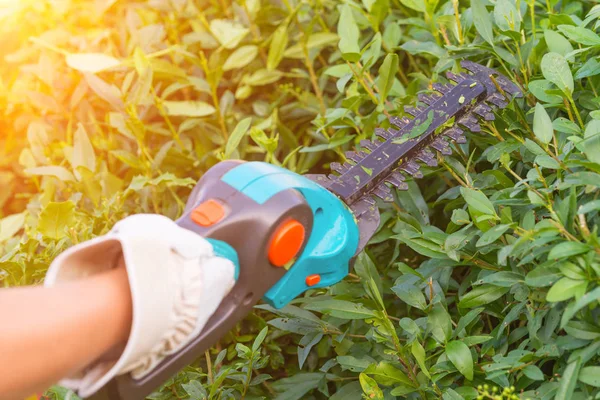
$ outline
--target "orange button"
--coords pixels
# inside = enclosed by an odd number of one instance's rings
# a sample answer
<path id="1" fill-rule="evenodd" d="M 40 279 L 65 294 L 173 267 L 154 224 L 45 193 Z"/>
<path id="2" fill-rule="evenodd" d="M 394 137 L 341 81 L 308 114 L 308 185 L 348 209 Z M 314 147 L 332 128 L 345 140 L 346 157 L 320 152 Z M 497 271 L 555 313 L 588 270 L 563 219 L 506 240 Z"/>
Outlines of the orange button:
<path id="1" fill-rule="evenodd" d="M 302 247 L 305 237 L 305 228 L 299 221 L 291 219 L 285 222 L 277 229 L 272 238 L 268 252 L 268 256 L 270 263 L 278 267 L 281 267 L 285 265 L 294 258 Z"/>
<path id="2" fill-rule="evenodd" d="M 306 284 L 309 286 L 313 286 L 319 283 L 321 279 L 320 275 L 316 274 L 314 274 L 306 277 Z"/>
<path id="3" fill-rule="evenodd" d="M 216 200 L 210 199 L 201 204 L 192 211 L 191 215 L 191 219 L 196 223 L 201 226 L 210 226 L 218 222 L 223 218 L 225 214 L 225 210 L 223 206 L 218 202 Z"/>

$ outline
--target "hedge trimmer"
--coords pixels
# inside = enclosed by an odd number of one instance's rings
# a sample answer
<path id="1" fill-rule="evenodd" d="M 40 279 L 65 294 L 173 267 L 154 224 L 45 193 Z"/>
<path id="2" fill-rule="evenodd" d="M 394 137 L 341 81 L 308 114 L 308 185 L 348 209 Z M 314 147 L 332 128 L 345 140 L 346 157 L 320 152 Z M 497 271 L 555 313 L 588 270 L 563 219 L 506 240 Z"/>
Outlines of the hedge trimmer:
<path id="1" fill-rule="evenodd" d="M 211 168 L 200 180 L 190 196 L 184 214 L 176 223 L 205 237 L 226 242 L 236 251 L 230 258 L 239 258 L 239 275 L 233 289 L 222 302 L 201 333 L 180 352 L 169 357 L 142 379 L 135 380 L 128 376 L 121 376 L 107 384 L 94 398 L 124 399 L 131 400 L 144 398 L 178 371 L 195 360 L 245 317 L 261 298 L 275 308 L 281 308 L 306 290 L 334 285 L 346 276 L 355 257 L 360 253 L 380 225 L 376 198 L 386 201 L 392 200 L 391 187 L 407 190 L 406 177 L 421 178 L 420 163 L 437 166 L 437 152 L 446 155 L 451 154 L 450 142 L 465 143 L 465 130 L 480 132 L 479 120 L 490 121 L 494 119 L 493 109 L 506 107 L 513 98 L 522 96 L 518 87 L 496 71 L 468 61 L 460 64 L 467 72 L 455 75 L 449 72 L 446 77 L 455 84 L 434 84 L 432 93 L 419 95 L 419 106 L 404 108 L 413 118 L 391 116 L 389 129 L 377 128 L 374 133 L 377 139 L 360 141 L 360 149 L 346 153 L 347 163 L 332 163 L 331 168 L 336 174 L 303 176 L 263 162 L 224 161 Z"/>

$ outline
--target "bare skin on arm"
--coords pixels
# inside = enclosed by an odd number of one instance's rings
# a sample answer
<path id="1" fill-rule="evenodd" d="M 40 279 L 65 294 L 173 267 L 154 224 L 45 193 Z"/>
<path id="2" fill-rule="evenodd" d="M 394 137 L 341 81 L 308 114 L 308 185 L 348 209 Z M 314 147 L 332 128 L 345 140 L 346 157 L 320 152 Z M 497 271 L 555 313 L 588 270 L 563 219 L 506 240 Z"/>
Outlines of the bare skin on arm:
<path id="1" fill-rule="evenodd" d="M 51 288 L 35 287 L 13 288 L 0 290 L 1 327 L 0 332 L 0 378 L 0 400 L 21 399 L 35 392 L 42 392 L 60 379 L 84 368 L 101 357 L 114 354 L 116 359 L 126 342 L 131 328 L 132 311 L 130 291 L 125 267 L 120 267 L 80 280 L 63 283 Z"/>

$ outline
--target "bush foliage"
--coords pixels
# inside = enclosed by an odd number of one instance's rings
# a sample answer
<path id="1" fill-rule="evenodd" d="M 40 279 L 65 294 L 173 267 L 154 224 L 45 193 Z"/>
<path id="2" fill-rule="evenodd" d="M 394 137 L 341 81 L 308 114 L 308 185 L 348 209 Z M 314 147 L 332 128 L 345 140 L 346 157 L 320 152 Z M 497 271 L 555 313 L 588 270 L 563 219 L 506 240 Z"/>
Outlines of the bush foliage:
<path id="1" fill-rule="evenodd" d="M 521 86 L 525 94 L 460 146 L 436 168 L 425 169 L 425 178 L 396 193 L 394 203 L 382 205 L 382 225 L 346 280 L 326 290 L 313 290 L 280 311 L 261 305 L 212 349 L 154 393 L 151 399 L 344 399 L 441 398 L 448 400 L 484 398 L 575 399 L 600 398 L 600 308 L 600 245 L 597 232 L 600 224 L 600 64 L 599 7 L 583 1 L 460 0 L 280 0 L 192 0 L 88 1 L 23 2 L 3 19 L 0 76 L 1 133 L 0 192 L 0 280 L 5 287 L 40 282 L 50 261 L 65 248 L 104 233 L 118 220 L 132 213 L 151 212 L 177 217 L 192 186 L 207 168 L 223 159 L 265 160 L 301 173 L 324 170 L 361 139 L 372 138 L 374 127 L 386 123 L 386 115 L 403 115 L 403 106 L 414 103 L 417 93 L 430 90 L 433 82 L 445 82 L 443 71 L 457 70 L 459 59 L 469 59 L 494 67 Z M 50 395 L 63 399 L 66 391 L 54 387 Z"/>

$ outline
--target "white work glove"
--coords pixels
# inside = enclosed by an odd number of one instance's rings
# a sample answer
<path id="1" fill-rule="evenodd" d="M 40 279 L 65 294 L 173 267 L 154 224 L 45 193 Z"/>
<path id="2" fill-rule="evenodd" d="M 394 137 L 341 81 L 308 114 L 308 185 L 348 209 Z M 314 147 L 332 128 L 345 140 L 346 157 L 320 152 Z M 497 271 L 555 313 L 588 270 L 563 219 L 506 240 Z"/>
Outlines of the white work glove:
<path id="1" fill-rule="evenodd" d="M 133 315 L 131 331 L 125 349 L 117 361 L 97 362 L 79 373 L 60 382 L 64 386 L 74 390 L 82 397 L 89 397 L 115 376 L 130 372 L 134 378 L 140 378 L 149 372 L 167 356 L 176 352 L 196 337 L 234 284 L 234 266 L 231 261 L 214 255 L 212 245 L 200 236 L 177 225 L 167 217 L 150 214 L 141 214 L 128 217 L 117 223 L 107 235 L 76 245 L 58 256 L 50 266 L 44 284 L 48 286 L 94 274 L 115 267 L 119 258 L 123 257 L 131 290 Z"/>

